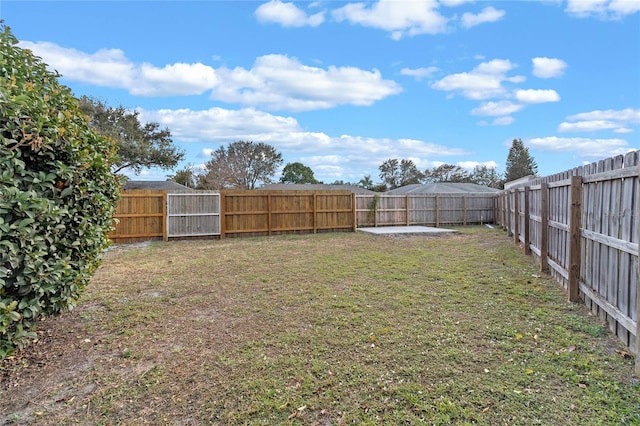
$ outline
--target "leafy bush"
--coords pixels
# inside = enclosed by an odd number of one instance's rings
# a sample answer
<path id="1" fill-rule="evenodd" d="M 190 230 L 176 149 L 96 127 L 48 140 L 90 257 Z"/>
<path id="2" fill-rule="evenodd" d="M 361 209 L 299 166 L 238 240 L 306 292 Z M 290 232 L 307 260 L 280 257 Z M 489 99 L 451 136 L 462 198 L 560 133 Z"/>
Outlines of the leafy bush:
<path id="1" fill-rule="evenodd" d="M 38 317 L 57 314 L 73 308 L 92 274 L 99 265 L 101 254 L 109 242 L 106 234 L 111 228 L 113 213 L 119 192 L 118 183 L 109 170 L 115 147 L 111 141 L 92 132 L 69 89 L 58 83 L 58 75 L 47 71 L 45 64 L 28 50 L 19 48 L 9 28 L 0 23 L 0 359 L 36 338 L 35 325 Z"/>

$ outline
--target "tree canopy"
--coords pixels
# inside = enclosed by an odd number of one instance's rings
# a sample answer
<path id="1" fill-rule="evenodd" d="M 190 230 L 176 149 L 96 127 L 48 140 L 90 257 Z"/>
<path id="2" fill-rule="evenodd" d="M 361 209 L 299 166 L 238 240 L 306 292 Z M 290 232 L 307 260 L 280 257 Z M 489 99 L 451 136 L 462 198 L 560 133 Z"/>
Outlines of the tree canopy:
<path id="1" fill-rule="evenodd" d="M 200 176 L 196 168 L 191 164 L 189 164 L 184 167 L 178 170 L 172 175 L 167 176 L 167 180 L 175 182 L 185 186 L 189 188 L 198 188 L 199 184 L 200 184 L 199 179 Z"/>
<path id="2" fill-rule="evenodd" d="M 498 189 L 502 188 L 503 184 L 502 178 L 495 168 L 492 168 L 485 165 L 476 165 L 473 170 L 469 171 L 459 166 L 451 164 L 445 163 L 431 169 L 427 169 L 424 174 L 425 178 L 423 182 L 428 183 L 446 182 L 465 183 L 473 183 Z"/>
<path id="3" fill-rule="evenodd" d="M 120 188 L 109 167 L 117 149 L 111 140 L 98 134 L 91 129 L 70 90 L 58 82 L 57 75 L 48 71 L 45 64 L 28 50 L 21 49 L 8 28 L 0 25 L 0 359 L 36 338 L 35 329 L 40 317 L 61 313 L 73 307 L 101 261 L 100 255 L 109 244 L 108 235 Z"/>
<path id="4" fill-rule="evenodd" d="M 79 100 L 81 110 L 90 117 L 90 125 L 98 133 L 114 140 L 117 145 L 117 155 L 112 167 L 113 173 L 118 173 L 128 167 L 138 174 L 145 168 L 158 167 L 165 170 L 173 169 L 184 157 L 184 152 L 173 144 L 171 133 L 168 128 L 161 129 L 158 123 L 153 122 L 142 124 L 139 119 L 139 113 L 135 111 L 129 111 L 122 106 L 110 107 L 100 100 L 83 95 Z"/>
<path id="5" fill-rule="evenodd" d="M 513 139 L 511 147 L 509 151 L 506 163 L 505 181 L 508 182 L 530 175 L 537 175 L 538 167 L 534 159 L 529 153 L 528 148 L 526 147 L 521 139 Z"/>
<path id="6" fill-rule="evenodd" d="M 468 171 L 459 166 L 446 163 L 430 169 L 427 169 L 424 174 L 425 178 L 424 183 L 450 182 L 470 182 L 471 180 Z"/>
<path id="7" fill-rule="evenodd" d="M 280 183 L 303 184 L 317 184 L 322 182 L 315 179 L 313 170 L 309 167 L 299 162 L 295 162 L 293 163 L 289 163 L 283 168 L 282 175 L 280 179 Z"/>
<path id="8" fill-rule="evenodd" d="M 419 171 L 413 161 L 405 159 L 400 160 L 396 159 L 387 159 L 379 167 L 380 173 L 379 177 L 381 178 L 382 182 L 387 188 L 392 189 L 411 184 L 421 183 L 424 177 L 423 173 Z"/>
<path id="9" fill-rule="evenodd" d="M 221 146 L 212 153 L 212 157 L 205 165 L 205 172 L 202 178 L 202 187 L 209 189 L 223 189 L 227 188 L 244 189 L 255 189 L 258 183 L 272 183 L 272 178 L 283 161 L 282 156 L 274 147 L 261 142 L 257 143 L 249 141 L 238 141 L 229 144 L 228 147 Z"/>

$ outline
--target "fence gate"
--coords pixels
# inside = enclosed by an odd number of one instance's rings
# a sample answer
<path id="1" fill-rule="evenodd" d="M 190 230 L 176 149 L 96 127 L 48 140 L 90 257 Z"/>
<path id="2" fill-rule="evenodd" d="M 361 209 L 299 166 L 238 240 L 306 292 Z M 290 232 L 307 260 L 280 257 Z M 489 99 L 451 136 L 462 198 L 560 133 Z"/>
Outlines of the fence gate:
<path id="1" fill-rule="evenodd" d="M 167 195 L 167 238 L 180 237 L 215 236 L 221 234 L 220 219 L 220 193 L 171 193 Z"/>

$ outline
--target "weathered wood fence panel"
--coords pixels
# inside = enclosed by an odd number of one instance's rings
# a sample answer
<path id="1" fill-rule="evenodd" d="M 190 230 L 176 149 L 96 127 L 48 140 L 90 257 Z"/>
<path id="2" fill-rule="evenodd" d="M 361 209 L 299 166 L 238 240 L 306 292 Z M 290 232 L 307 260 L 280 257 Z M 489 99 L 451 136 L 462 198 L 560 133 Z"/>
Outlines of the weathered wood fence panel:
<path id="1" fill-rule="evenodd" d="M 422 225 L 427 226 L 458 225 L 494 223 L 495 200 L 496 194 L 430 194 L 390 195 L 378 194 L 376 195 L 356 195 L 356 214 L 358 226 L 391 226 Z"/>
<path id="2" fill-rule="evenodd" d="M 108 237 L 115 243 L 123 243 L 150 240 L 156 238 L 165 238 L 166 234 L 165 222 L 166 208 L 166 193 L 162 191 L 133 190 L 124 192 L 121 195 L 114 216 L 114 229 L 109 233 Z"/>
<path id="3" fill-rule="evenodd" d="M 187 192 L 183 193 L 167 193 L 166 238 L 193 237 L 216 236 L 221 235 L 220 216 L 220 193 L 196 192 Z"/>
<path id="4" fill-rule="evenodd" d="M 354 217 L 353 194 L 349 191 L 222 191 L 222 233 L 222 237 L 271 235 L 286 233 L 296 233 L 326 231 L 351 231 L 355 229 Z"/>
<path id="5" fill-rule="evenodd" d="M 496 199 L 498 224 L 514 235 L 514 241 L 525 243 L 540 261 L 541 270 L 548 271 L 567 290 L 569 299 L 581 298 L 592 312 L 608 324 L 609 328 L 636 354 L 640 355 L 638 308 L 640 303 L 638 269 L 640 224 L 638 216 L 640 208 L 639 151 L 633 151 L 624 156 L 619 156 L 543 178 L 539 178 L 503 192 Z M 636 356 L 636 368 L 640 374 L 640 356 Z M 528 216 L 528 221 L 523 221 L 522 216 Z"/>

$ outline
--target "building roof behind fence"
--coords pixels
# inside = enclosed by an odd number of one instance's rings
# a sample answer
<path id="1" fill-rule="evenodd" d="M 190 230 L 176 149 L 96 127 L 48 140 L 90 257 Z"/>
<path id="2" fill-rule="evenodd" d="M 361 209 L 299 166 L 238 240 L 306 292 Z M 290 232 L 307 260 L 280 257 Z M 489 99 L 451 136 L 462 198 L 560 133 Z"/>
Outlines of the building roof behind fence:
<path id="1" fill-rule="evenodd" d="M 125 183 L 123 190 L 156 190 L 179 191 L 183 192 L 188 191 L 193 191 L 192 189 L 178 183 L 171 181 L 140 181 L 130 180 Z"/>
<path id="2" fill-rule="evenodd" d="M 386 192 L 386 194 L 396 195 L 419 194 L 434 194 L 457 193 L 497 193 L 501 190 L 473 183 L 466 183 L 440 182 L 439 183 L 419 184 L 413 184 L 394 189 Z"/>
<path id="3" fill-rule="evenodd" d="M 353 185 L 327 184 L 268 184 L 256 189 L 265 190 L 314 190 L 318 191 L 335 190 L 346 190 L 356 194 L 375 194 L 375 192 L 364 188 Z"/>

